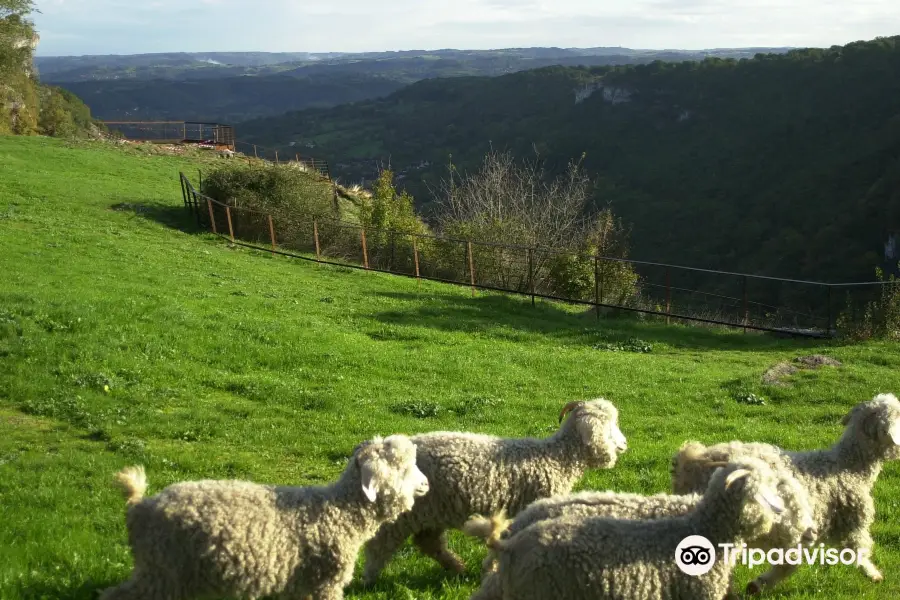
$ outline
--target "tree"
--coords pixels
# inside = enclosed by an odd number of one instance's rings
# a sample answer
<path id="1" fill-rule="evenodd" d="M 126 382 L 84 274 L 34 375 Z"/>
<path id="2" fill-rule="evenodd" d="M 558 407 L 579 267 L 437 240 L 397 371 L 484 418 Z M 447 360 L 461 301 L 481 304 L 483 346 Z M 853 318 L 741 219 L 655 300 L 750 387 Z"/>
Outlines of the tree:
<path id="1" fill-rule="evenodd" d="M 359 215 L 360 222 L 367 231 L 367 243 L 371 261 L 380 267 L 396 268 L 398 263 L 407 263 L 412 260 L 412 236 L 427 233 L 427 228 L 415 213 L 413 197 L 406 192 L 398 194 L 393 183 L 394 175 L 391 169 L 382 169 L 373 187 L 371 198 L 360 198 Z"/>
<path id="2" fill-rule="evenodd" d="M 582 168 L 583 154 L 579 161 L 570 161 L 564 171 L 553 178 L 548 177 L 540 160 L 518 163 L 510 153 L 491 150 L 485 155 L 480 169 L 474 174 L 460 177 L 451 163 L 449 176 L 440 186 L 437 218 L 441 232 L 448 237 L 472 240 L 473 261 L 484 283 L 508 289 L 523 291 L 529 286 L 569 298 L 584 299 L 588 290 L 593 290 L 594 262 L 586 257 L 594 254 L 622 258 L 627 252 L 627 240 L 622 226 L 609 209 L 590 214 L 590 208 L 595 185 Z M 605 265 L 610 272 L 610 289 L 628 289 L 627 295 L 633 292 L 636 278 L 625 262 Z"/>

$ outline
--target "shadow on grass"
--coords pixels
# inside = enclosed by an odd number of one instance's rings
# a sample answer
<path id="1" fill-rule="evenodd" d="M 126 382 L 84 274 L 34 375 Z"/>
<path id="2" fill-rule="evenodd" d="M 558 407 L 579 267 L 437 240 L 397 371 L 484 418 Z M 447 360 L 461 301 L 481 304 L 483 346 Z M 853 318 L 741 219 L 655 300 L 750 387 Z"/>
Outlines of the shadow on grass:
<path id="1" fill-rule="evenodd" d="M 382 573 L 377 583 L 370 587 L 363 584 L 358 577 L 354 577 L 353 581 L 345 590 L 346 594 L 388 593 L 390 597 L 402 598 L 407 597 L 409 591 L 420 592 L 430 592 L 437 597 L 443 590 L 444 583 L 448 581 L 470 585 L 474 588 L 478 588 L 479 580 L 476 570 L 471 569 L 471 573 L 460 575 L 446 571 L 434 565 L 424 570 L 411 573 L 388 574 Z"/>
<path id="2" fill-rule="evenodd" d="M 717 350 L 781 351 L 790 349 L 817 348 L 836 342 L 804 338 L 785 338 L 775 334 L 750 331 L 744 335 L 740 329 L 678 324 L 666 325 L 662 318 L 649 316 L 642 318 L 635 313 L 621 312 L 616 315 L 602 315 L 598 321 L 594 310 L 588 306 L 578 313 L 570 312 L 557 302 L 539 301 L 534 307 L 528 298 L 508 294 L 479 292 L 476 297 L 430 291 L 421 293 L 378 292 L 378 295 L 400 301 L 415 303 L 414 307 L 377 313 L 373 318 L 388 325 L 423 326 L 449 332 L 483 332 L 495 334 L 498 338 L 509 337 L 509 329 L 525 334 L 541 334 L 569 344 L 590 345 L 600 342 L 622 342 L 634 338 L 679 348 Z M 433 301 L 423 305 L 424 297 Z"/>
<path id="3" fill-rule="evenodd" d="M 150 203 L 136 200 L 132 201 L 120 202 L 109 206 L 112 211 L 132 213 L 134 218 L 141 217 L 161 224 L 167 227 L 189 233 L 203 233 L 207 231 L 206 227 L 201 227 L 194 213 L 182 205 L 174 205 Z"/>
<path id="4" fill-rule="evenodd" d="M 108 588 L 119 584 L 125 580 L 92 581 L 82 582 L 51 581 L 36 583 L 21 588 L 19 599 L 24 600 L 46 600 L 51 598 L 55 600 L 96 600 L 101 592 Z"/>

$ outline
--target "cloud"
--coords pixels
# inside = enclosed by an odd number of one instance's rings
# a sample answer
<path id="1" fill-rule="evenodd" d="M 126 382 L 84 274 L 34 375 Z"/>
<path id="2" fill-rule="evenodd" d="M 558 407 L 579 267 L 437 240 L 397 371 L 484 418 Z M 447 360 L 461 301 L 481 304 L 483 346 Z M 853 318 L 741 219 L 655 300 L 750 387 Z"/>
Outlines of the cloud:
<path id="1" fill-rule="evenodd" d="M 829 0 L 490 0 L 393 0 L 381 3 L 364 0 L 336 0 L 302 3 L 291 0 L 269 0 L 252 4 L 244 0 L 151 0 L 140 3 L 123 0 L 39 1 L 40 14 L 34 16 L 42 38 L 38 54 L 88 54 L 193 51 L 360 51 L 449 48 L 491 48 L 515 46 L 627 46 L 637 48 L 699 48 L 749 46 L 827 46 L 900 33 L 900 12 L 895 9 L 896 0 L 856 0 L 852 3 Z"/>

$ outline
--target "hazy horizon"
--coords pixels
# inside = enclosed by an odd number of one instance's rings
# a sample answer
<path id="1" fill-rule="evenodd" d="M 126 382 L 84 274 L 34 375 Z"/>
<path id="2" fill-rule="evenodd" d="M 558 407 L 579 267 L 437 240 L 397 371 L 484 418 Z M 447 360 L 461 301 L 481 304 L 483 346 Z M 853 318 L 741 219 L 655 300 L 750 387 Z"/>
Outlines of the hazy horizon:
<path id="1" fill-rule="evenodd" d="M 41 39 L 37 56 L 125 55 L 166 53 L 261 52 L 355 53 L 439 49 L 480 50 L 534 47 L 584 48 L 595 47 L 621 47 L 646 50 L 700 50 L 755 47 L 826 47 L 900 33 L 900 14 L 894 0 L 861 0 L 851 5 L 830 0 L 761 1 L 739 0 L 609 0 L 601 4 L 591 0 L 458 0 L 451 5 L 433 0 L 393 0 L 385 6 L 359 0 L 334 0 L 328 3 L 299 5 L 289 0 L 269 0 L 265 11 L 250 9 L 240 0 L 156 0 L 138 5 L 121 0 L 39 0 L 34 18 Z"/>

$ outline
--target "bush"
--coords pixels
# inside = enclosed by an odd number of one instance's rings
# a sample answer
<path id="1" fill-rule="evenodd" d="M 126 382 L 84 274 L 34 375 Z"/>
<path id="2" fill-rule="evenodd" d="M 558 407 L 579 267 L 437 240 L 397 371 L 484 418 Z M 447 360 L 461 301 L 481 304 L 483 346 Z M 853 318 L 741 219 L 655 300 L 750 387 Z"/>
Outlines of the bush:
<path id="1" fill-rule="evenodd" d="M 309 251 L 313 243 L 313 219 L 335 216 L 331 187 L 316 174 L 301 169 L 294 163 L 279 165 L 258 164 L 251 166 L 235 161 L 228 165 L 216 168 L 203 178 L 203 193 L 218 201 L 239 209 L 232 211 L 232 220 L 236 235 L 244 239 L 259 241 L 269 240 L 267 215 L 272 215 L 279 243 L 298 250 Z M 332 238 L 343 233 L 342 229 L 320 227 L 320 241 L 324 247 L 335 242 Z"/>
<path id="2" fill-rule="evenodd" d="M 50 86 L 41 86 L 40 93 L 40 115 L 38 125 L 43 134 L 55 137 L 71 137 L 89 134 L 96 126 L 91 116 L 90 110 L 81 99 L 70 92 L 61 88 Z"/>
<path id="3" fill-rule="evenodd" d="M 594 299 L 595 291 L 599 290 L 601 303 L 626 306 L 638 293 L 638 276 L 629 264 L 618 260 L 603 260 L 623 258 L 627 255 L 627 236 L 621 222 L 605 209 L 596 215 L 581 244 L 578 253 L 553 254 L 548 262 L 548 284 L 553 295 L 582 300 Z M 595 261 L 594 256 L 599 256 L 599 260 Z"/>
<path id="4" fill-rule="evenodd" d="M 886 282 L 876 291 L 876 297 L 868 302 L 860 309 L 855 308 L 849 296 L 847 302 L 847 306 L 838 319 L 837 324 L 838 330 L 851 339 L 862 340 L 874 338 L 882 338 L 896 341 L 900 340 L 900 281 L 893 275 L 886 278 L 882 269 L 876 267 L 876 277 L 878 281 Z"/>
<path id="5" fill-rule="evenodd" d="M 366 228 L 367 244 L 370 265 L 374 267 L 407 272 L 414 272 L 413 236 L 427 234 L 428 228 L 415 213 L 413 198 L 406 192 L 398 194 L 393 184 L 393 172 L 385 168 L 380 174 L 374 185 L 371 197 L 362 197 L 358 199 L 360 224 Z M 420 237 L 417 243 L 422 242 Z"/>
<path id="6" fill-rule="evenodd" d="M 328 187 L 316 175 L 297 168 L 294 164 L 272 165 L 265 164 L 252 166 L 236 161 L 230 165 L 217 168 L 204 177 L 202 192 L 215 199 L 235 207 L 270 213 L 281 221 L 308 221 L 315 217 L 333 216 L 333 197 Z"/>

